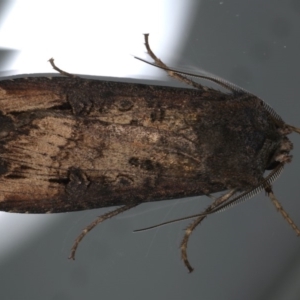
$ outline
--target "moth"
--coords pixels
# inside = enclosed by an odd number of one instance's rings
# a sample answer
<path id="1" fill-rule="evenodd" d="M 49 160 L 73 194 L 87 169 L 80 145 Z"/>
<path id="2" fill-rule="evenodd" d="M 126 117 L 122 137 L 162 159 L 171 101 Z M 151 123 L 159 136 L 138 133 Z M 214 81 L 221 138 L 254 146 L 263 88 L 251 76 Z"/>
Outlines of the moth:
<path id="1" fill-rule="evenodd" d="M 286 136 L 293 132 L 300 133 L 300 129 L 285 123 L 273 109 L 256 96 L 228 82 L 216 77 L 186 73 L 167 67 L 152 51 L 149 44 L 149 34 L 144 34 L 147 52 L 154 62 L 150 64 L 165 70 L 169 76 L 187 84 L 188 88 L 179 88 L 86 79 L 65 72 L 57 67 L 51 58 L 50 63 L 62 76 L 49 78 L 43 77 L 25 77 L 0 81 L 0 211 L 19 213 L 58 213 L 112 206 L 119 207 L 101 216 L 84 229 L 74 242 L 70 257 L 74 260 L 77 247 L 86 234 L 98 224 L 142 203 L 200 195 L 207 195 L 226 190 L 224 195 L 214 200 L 206 210 L 193 216 L 194 220 L 186 230 L 181 245 L 181 256 L 189 272 L 193 270 L 187 255 L 188 240 L 192 232 L 208 215 L 249 198 L 265 190 L 278 210 L 299 235 L 300 231 L 278 202 L 272 190 L 272 184 L 282 171 L 285 164 L 291 161 L 292 144 Z M 226 89 L 227 93 L 195 82 L 194 77 L 211 81 Z"/>

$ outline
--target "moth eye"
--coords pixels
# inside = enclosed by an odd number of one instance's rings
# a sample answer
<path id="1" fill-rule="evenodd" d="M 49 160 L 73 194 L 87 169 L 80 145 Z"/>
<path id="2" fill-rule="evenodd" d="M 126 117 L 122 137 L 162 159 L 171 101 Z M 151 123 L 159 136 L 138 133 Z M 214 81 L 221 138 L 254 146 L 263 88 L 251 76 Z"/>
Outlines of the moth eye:
<path id="1" fill-rule="evenodd" d="M 272 170 L 278 166 L 280 162 L 275 159 L 276 158 L 276 154 L 277 150 L 274 150 L 269 156 L 267 163 L 266 171 L 267 170 Z"/>
<path id="2" fill-rule="evenodd" d="M 292 157 L 293 156 L 289 155 L 289 151 L 283 150 L 275 150 L 269 157 L 266 170 L 272 170 L 278 166 L 279 164 L 284 163 L 290 162 Z"/>
<path id="3" fill-rule="evenodd" d="M 273 160 L 273 161 L 269 163 L 266 169 L 267 170 L 272 170 L 276 168 L 280 163 L 281 162 L 277 161 Z"/>

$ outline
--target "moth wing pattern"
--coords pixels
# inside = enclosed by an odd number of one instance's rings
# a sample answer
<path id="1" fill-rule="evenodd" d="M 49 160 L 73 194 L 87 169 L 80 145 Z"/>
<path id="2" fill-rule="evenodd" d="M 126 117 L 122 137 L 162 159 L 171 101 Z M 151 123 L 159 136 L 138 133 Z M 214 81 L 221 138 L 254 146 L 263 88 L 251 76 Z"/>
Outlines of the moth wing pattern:
<path id="1" fill-rule="evenodd" d="M 6 188 L 0 191 L 0 208 L 5 211 L 37 213 L 70 211 L 142 202 L 203 194 L 210 190 L 218 191 L 225 188 L 220 183 L 214 183 L 205 187 L 206 176 L 201 178 L 201 169 L 204 163 L 202 151 L 195 128 L 199 124 L 196 103 L 201 103 L 201 96 L 196 91 L 141 85 L 132 85 L 111 82 L 87 81 L 77 78 L 65 78 L 55 77 L 51 79 L 39 78 L 18 79 L 0 82 L 1 93 L 1 133 L 2 137 L 1 152 L 1 179 Z M 114 95 L 111 90 L 119 90 Z M 27 96 L 28 91 L 34 91 Z"/>

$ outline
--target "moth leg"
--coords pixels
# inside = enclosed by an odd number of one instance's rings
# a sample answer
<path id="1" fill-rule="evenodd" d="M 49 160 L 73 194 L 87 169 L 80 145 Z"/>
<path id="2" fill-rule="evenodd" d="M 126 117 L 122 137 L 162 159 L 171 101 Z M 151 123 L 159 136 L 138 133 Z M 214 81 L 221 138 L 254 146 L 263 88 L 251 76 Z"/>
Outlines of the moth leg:
<path id="1" fill-rule="evenodd" d="M 149 34 L 144 34 L 145 42 L 145 46 L 147 50 L 148 55 L 152 58 L 157 66 L 163 69 L 167 72 L 169 76 L 180 81 L 184 83 L 192 86 L 200 90 L 204 90 L 203 91 L 207 90 L 207 88 L 183 75 L 182 75 L 179 73 L 172 70 L 158 58 L 157 57 L 153 52 L 150 47 L 149 42 Z"/>
<path id="2" fill-rule="evenodd" d="M 49 58 L 49 61 L 54 70 L 58 71 L 60 74 L 68 77 L 75 78 L 79 78 L 78 76 L 71 74 L 62 70 L 55 65 L 54 60 L 52 57 L 50 60 Z"/>
<path id="3" fill-rule="evenodd" d="M 283 217 L 293 229 L 296 232 L 297 236 L 300 236 L 300 230 L 289 216 L 287 213 L 276 198 L 274 194 L 270 188 L 269 187 L 266 191 L 272 202 L 278 211 L 279 212 L 280 212 Z"/>
<path id="4" fill-rule="evenodd" d="M 194 271 L 193 270 L 193 269 L 189 262 L 187 255 L 187 251 L 188 241 L 191 234 L 194 230 L 207 216 L 208 215 L 204 215 L 200 216 L 196 219 L 186 228 L 184 237 L 183 237 L 180 248 L 181 248 L 181 257 L 185 265 L 189 271 L 190 272 Z M 222 196 L 216 199 L 203 213 L 204 214 L 210 213 L 211 211 L 228 200 L 229 199 L 237 192 L 235 191 L 237 190 L 233 189 L 229 191 L 229 192 Z"/>
<path id="5" fill-rule="evenodd" d="M 78 246 L 81 241 L 87 234 L 90 231 L 100 223 L 121 213 L 134 207 L 138 205 L 139 204 L 129 204 L 116 209 L 103 215 L 99 216 L 96 220 L 91 223 L 85 228 L 83 230 L 79 236 L 76 239 L 71 249 L 71 253 L 69 257 L 69 259 L 71 259 L 75 260 L 75 254 Z"/>

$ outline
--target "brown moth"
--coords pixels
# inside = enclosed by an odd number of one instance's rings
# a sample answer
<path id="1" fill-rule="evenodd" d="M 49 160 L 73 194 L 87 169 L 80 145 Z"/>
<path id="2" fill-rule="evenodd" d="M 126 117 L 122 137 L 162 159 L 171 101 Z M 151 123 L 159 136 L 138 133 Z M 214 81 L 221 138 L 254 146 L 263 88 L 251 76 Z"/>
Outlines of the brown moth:
<path id="1" fill-rule="evenodd" d="M 216 192 L 227 191 L 224 195 L 218 198 L 202 213 L 191 217 L 196 218 L 186 230 L 181 246 L 182 258 L 189 271 L 193 270 L 187 258 L 187 247 L 189 236 L 198 224 L 210 214 L 256 195 L 260 190 L 265 190 L 279 211 L 298 234 L 299 230 L 275 198 L 271 185 L 278 176 L 286 163 L 291 161 L 290 152 L 293 146 L 286 135 L 300 130 L 284 122 L 279 115 L 262 100 L 237 86 L 215 77 L 189 74 L 169 68 L 155 56 L 148 43 L 148 34 L 145 34 L 145 44 L 154 66 L 164 69 L 172 77 L 188 84 L 194 88 L 179 88 L 86 79 L 64 72 L 55 66 L 52 58 L 51 65 L 65 77 L 28 77 L 0 81 L 0 182 L 0 211 L 20 213 L 58 213 L 112 206 L 120 207 L 100 217 L 83 230 L 73 245 L 70 258 L 74 259 L 77 246 L 85 235 L 99 223 L 144 202 L 164 200 L 199 195 L 208 195 Z M 204 86 L 192 80 L 190 75 L 212 81 L 227 89 L 228 93 Z M 265 178 L 265 170 L 271 170 Z"/>

